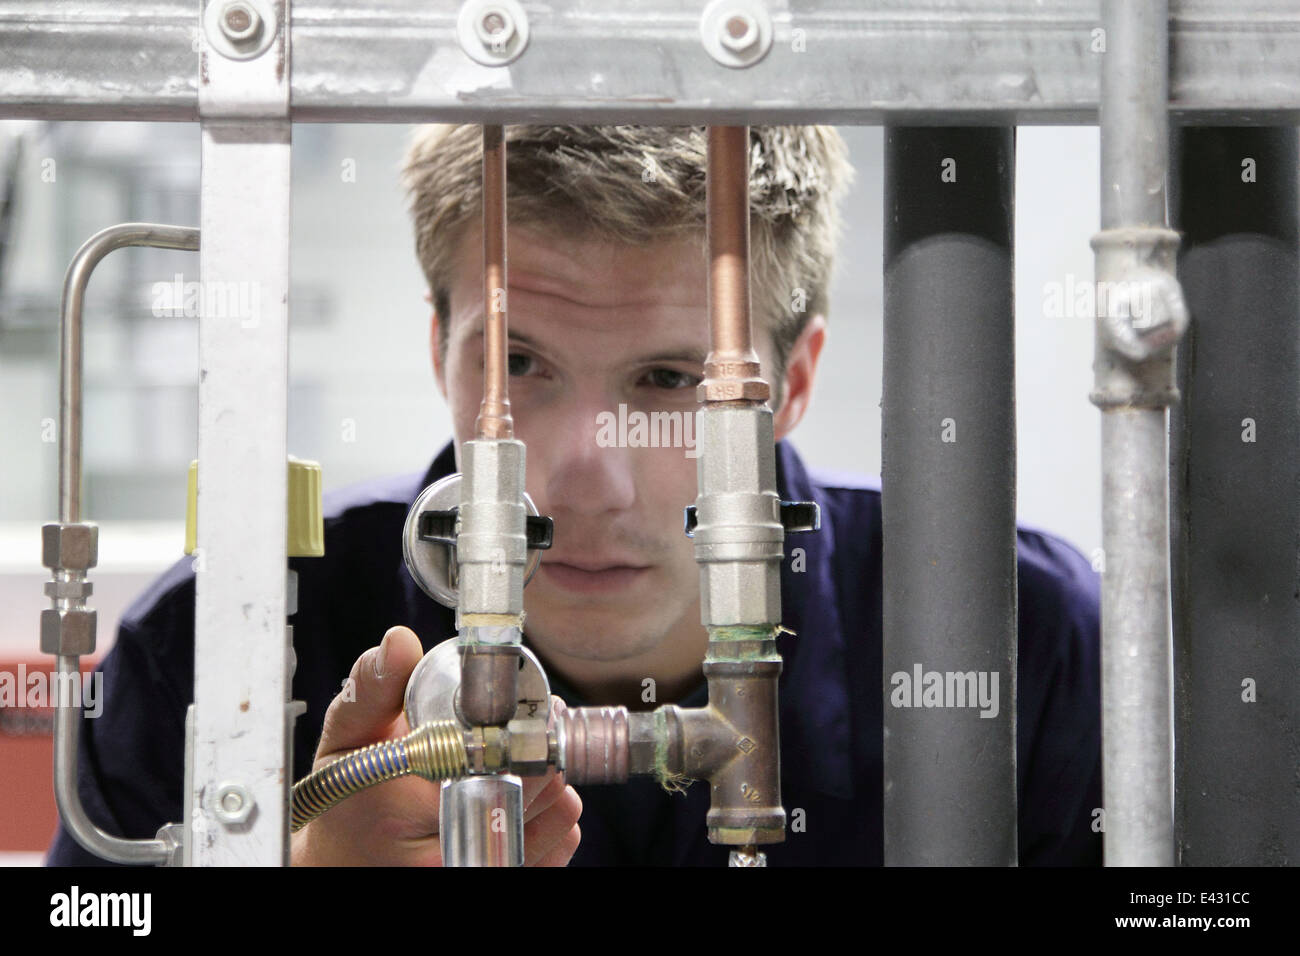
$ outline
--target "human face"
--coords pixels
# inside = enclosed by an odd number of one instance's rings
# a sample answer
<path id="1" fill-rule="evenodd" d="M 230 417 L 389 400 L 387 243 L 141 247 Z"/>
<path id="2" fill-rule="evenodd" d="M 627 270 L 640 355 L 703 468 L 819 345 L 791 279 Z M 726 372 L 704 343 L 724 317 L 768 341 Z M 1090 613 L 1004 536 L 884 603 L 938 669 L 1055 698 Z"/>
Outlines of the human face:
<path id="1" fill-rule="evenodd" d="M 660 412 L 691 418 L 697 408 L 696 392 L 708 346 L 706 262 L 702 235 L 637 247 L 510 226 L 508 263 L 509 395 L 516 437 L 527 444 L 526 488 L 542 514 L 554 519 L 553 545 L 524 593 L 527 637 L 544 653 L 578 662 L 630 662 L 663 655 L 664 644 L 703 630 L 699 618 L 699 580 L 691 541 L 683 534 L 683 509 L 696 501 L 696 461 L 684 447 L 607 447 L 600 441 L 602 417 Z M 474 226 L 461 239 L 446 353 L 438 367 L 439 386 L 448 400 L 458 445 L 472 438 L 483 390 L 482 339 L 482 233 Z M 758 336 L 764 369 L 771 369 L 767 334 Z"/>

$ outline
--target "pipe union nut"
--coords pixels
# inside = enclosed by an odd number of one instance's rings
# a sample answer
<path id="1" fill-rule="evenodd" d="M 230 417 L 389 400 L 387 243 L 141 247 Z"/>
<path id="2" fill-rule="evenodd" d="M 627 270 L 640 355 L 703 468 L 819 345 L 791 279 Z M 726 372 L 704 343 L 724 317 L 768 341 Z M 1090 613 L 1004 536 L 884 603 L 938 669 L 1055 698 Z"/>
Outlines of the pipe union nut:
<path id="1" fill-rule="evenodd" d="M 46 568 L 68 570 L 88 570 L 97 566 L 98 526 L 90 523 L 49 523 L 42 526 L 42 541 L 43 563 Z"/>
<path id="2" fill-rule="evenodd" d="M 96 628 L 96 610 L 83 608 L 42 609 L 40 623 L 40 646 L 43 653 L 64 656 L 82 656 L 92 654 L 95 648 Z"/>
<path id="3" fill-rule="evenodd" d="M 68 580 L 57 580 L 45 582 L 44 591 L 46 595 L 57 600 L 73 600 L 82 602 L 93 593 L 93 583 L 82 579 L 73 578 Z"/>
<path id="4" fill-rule="evenodd" d="M 770 399 L 772 389 L 764 379 L 731 380 L 707 380 L 697 387 L 697 398 L 703 402 L 747 401 L 762 402 Z"/>
<path id="5" fill-rule="evenodd" d="M 550 744 L 546 721 L 539 719 L 511 720 L 507 726 L 508 749 L 509 757 L 508 763 L 510 772 L 519 776 L 539 776 L 545 774 L 550 762 Z"/>

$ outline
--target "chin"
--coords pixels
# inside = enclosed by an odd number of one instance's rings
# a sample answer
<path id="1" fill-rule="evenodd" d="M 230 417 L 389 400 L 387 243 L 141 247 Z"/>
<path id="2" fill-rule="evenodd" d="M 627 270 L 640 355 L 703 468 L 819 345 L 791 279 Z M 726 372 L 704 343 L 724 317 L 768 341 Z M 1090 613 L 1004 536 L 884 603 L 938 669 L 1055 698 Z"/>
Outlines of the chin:
<path id="1" fill-rule="evenodd" d="M 658 614 L 646 614 L 644 608 L 615 608 L 572 605 L 568 606 L 528 609 L 525 630 L 529 640 L 543 652 L 588 661 L 616 662 L 648 654 L 658 646 L 671 628 L 671 623 L 663 621 L 662 608 Z"/>

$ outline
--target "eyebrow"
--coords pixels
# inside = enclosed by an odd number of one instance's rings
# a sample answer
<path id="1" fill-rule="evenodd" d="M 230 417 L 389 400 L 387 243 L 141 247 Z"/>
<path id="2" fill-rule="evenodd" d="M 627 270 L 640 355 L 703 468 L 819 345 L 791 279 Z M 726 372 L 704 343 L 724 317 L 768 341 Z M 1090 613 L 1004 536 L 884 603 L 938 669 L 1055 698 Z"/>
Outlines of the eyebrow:
<path id="1" fill-rule="evenodd" d="M 692 348 L 677 350 L 659 353 L 642 357 L 638 361 L 642 363 L 665 362 L 682 362 L 703 365 L 706 359 L 706 355 L 704 351 Z"/>
<path id="2" fill-rule="evenodd" d="M 666 351 L 639 357 L 635 360 L 636 364 L 645 364 L 661 362 L 679 362 L 703 365 L 707 357 L 705 351 L 697 348 L 686 348 Z M 545 354 L 549 350 L 541 343 L 522 333 L 511 329 L 508 334 L 508 341 L 528 347 Z M 471 337 L 475 340 L 481 340 L 485 334 L 481 328 Z"/>

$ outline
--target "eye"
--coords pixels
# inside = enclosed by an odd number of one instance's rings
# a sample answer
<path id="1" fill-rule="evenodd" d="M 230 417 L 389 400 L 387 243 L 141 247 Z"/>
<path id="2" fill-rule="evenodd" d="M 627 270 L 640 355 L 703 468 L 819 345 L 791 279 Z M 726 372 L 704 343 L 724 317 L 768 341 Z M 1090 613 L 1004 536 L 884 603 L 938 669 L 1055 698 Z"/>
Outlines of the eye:
<path id="1" fill-rule="evenodd" d="M 647 376 L 647 380 L 652 387 L 668 390 L 693 389 L 701 380 L 699 376 L 668 368 L 658 368 L 650 371 Z"/>
<path id="2" fill-rule="evenodd" d="M 535 369 L 536 362 L 533 356 L 523 353 L 514 352 L 509 354 L 508 359 L 508 371 L 511 376 L 524 376 Z"/>

